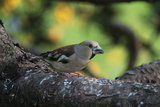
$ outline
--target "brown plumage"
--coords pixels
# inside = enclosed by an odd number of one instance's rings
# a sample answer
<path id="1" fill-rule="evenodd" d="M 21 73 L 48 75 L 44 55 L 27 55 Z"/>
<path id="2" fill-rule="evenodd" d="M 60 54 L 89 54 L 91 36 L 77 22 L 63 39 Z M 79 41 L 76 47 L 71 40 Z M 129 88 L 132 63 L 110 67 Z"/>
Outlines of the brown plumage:
<path id="1" fill-rule="evenodd" d="M 55 70 L 63 72 L 69 72 L 67 73 L 78 71 L 84 68 L 89 62 L 96 54 L 101 54 L 105 52 L 101 49 L 101 48 L 97 42 L 91 40 L 87 40 L 78 44 L 70 45 L 62 47 L 59 48 L 52 51 L 50 51 L 46 53 L 42 53 L 41 56 L 50 63 Z"/>
<path id="2" fill-rule="evenodd" d="M 39 55 L 42 56 L 47 59 L 53 61 L 57 61 L 60 57 L 60 56 L 64 54 L 65 56 L 66 54 L 66 58 L 67 57 L 71 56 L 74 52 L 74 46 L 76 45 L 67 45 L 69 46 L 61 47 L 52 51 L 48 51 L 47 53 L 43 53 Z M 69 61 L 66 60 L 62 60 L 58 62 L 66 63 Z M 60 54 L 58 57 L 54 57 L 59 54 Z M 47 56 L 50 54 L 52 56 Z"/>

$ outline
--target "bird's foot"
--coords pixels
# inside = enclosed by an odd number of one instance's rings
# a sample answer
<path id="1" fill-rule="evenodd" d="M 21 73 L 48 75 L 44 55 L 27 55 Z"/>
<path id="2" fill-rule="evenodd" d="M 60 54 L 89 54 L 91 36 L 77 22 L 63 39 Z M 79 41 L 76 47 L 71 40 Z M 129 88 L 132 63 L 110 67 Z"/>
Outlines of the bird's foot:
<path id="1" fill-rule="evenodd" d="M 76 72 L 70 74 L 81 76 L 84 76 L 80 73 Z"/>
<path id="2" fill-rule="evenodd" d="M 65 76 L 70 77 L 77 75 L 78 76 L 83 76 L 83 75 L 77 72 L 73 72 L 75 73 L 64 73 Z"/>

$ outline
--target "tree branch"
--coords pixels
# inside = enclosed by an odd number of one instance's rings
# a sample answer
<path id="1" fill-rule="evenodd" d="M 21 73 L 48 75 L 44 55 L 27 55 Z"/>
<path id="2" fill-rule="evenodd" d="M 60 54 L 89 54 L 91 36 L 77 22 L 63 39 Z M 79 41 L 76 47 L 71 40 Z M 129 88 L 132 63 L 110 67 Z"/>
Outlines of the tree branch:
<path id="1" fill-rule="evenodd" d="M 90 77 L 78 76 L 66 77 L 63 73 L 59 73 L 49 68 L 47 63 L 43 61 L 38 59 L 34 61 L 29 59 L 35 55 L 26 52 L 21 48 L 20 48 L 18 44 L 13 43 L 10 37 L 6 33 L 4 28 L 0 22 L 0 107 L 14 107 L 12 106 L 21 107 L 45 107 L 60 106 L 73 107 L 71 106 L 82 107 L 80 106 L 87 107 L 91 106 L 98 107 L 107 107 L 105 106 L 114 107 L 121 107 L 150 106 L 155 107 L 160 105 L 160 85 L 150 84 L 118 81 L 109 80 L 104 78 L 94 78 Z"/>
<path id="2" fill-rule="evenodd" d="M 109 30 L 109 33 L 111 33 L 111 37 L 112 36 L 114 40 L 112 41 L 123 43 L 127 49 L 129 54 L 128 59 L 129 59 L 128 61 L 128 65 L 126 70 L 130 69 L 134 67 L 135 67 L 135 63 L 138 57 L 139 52 L 141 45 L 141 44 L 137 38 L 135 33 L 129 28 L 127 26 L 120 23 L 116 21 L 110 21 L 108 30 Z M 121 37 L 122 38 L 126 40 L 126 44 L 124 41 L 121 41 Z"/>

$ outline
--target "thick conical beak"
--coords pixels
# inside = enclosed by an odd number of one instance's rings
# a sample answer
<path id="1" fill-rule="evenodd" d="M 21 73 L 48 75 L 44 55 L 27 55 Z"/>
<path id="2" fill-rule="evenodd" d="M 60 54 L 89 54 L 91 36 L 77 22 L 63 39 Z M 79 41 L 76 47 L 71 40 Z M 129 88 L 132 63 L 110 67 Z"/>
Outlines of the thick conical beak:
<path id="1" fill-rule="evenodd" d="M 100 46 L 96 46 L 98 47 L 93 48 L 93 54 L 103 54 L 104 52 Z"/>

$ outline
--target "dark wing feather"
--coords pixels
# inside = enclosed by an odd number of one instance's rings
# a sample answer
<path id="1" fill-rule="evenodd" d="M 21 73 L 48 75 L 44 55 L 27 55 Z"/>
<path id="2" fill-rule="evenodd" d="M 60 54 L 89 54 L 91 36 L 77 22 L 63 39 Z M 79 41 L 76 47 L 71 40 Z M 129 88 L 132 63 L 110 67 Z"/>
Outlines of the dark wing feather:
<path id="1" fill-rule="evenodd" d="M 76 45 L 67 45 L 69 46 L 61 47 L 52 51 L 48 51 L 47 53 L 43 53 L 39 55 L 49 60 L 56 61 L 64 63 L 68 63 L 69 61 L 67 57 L 72 56 L 70 55 L 74 54 L 74 46 Z M 64 56 L 65 54 L 65 58 Z"/>

